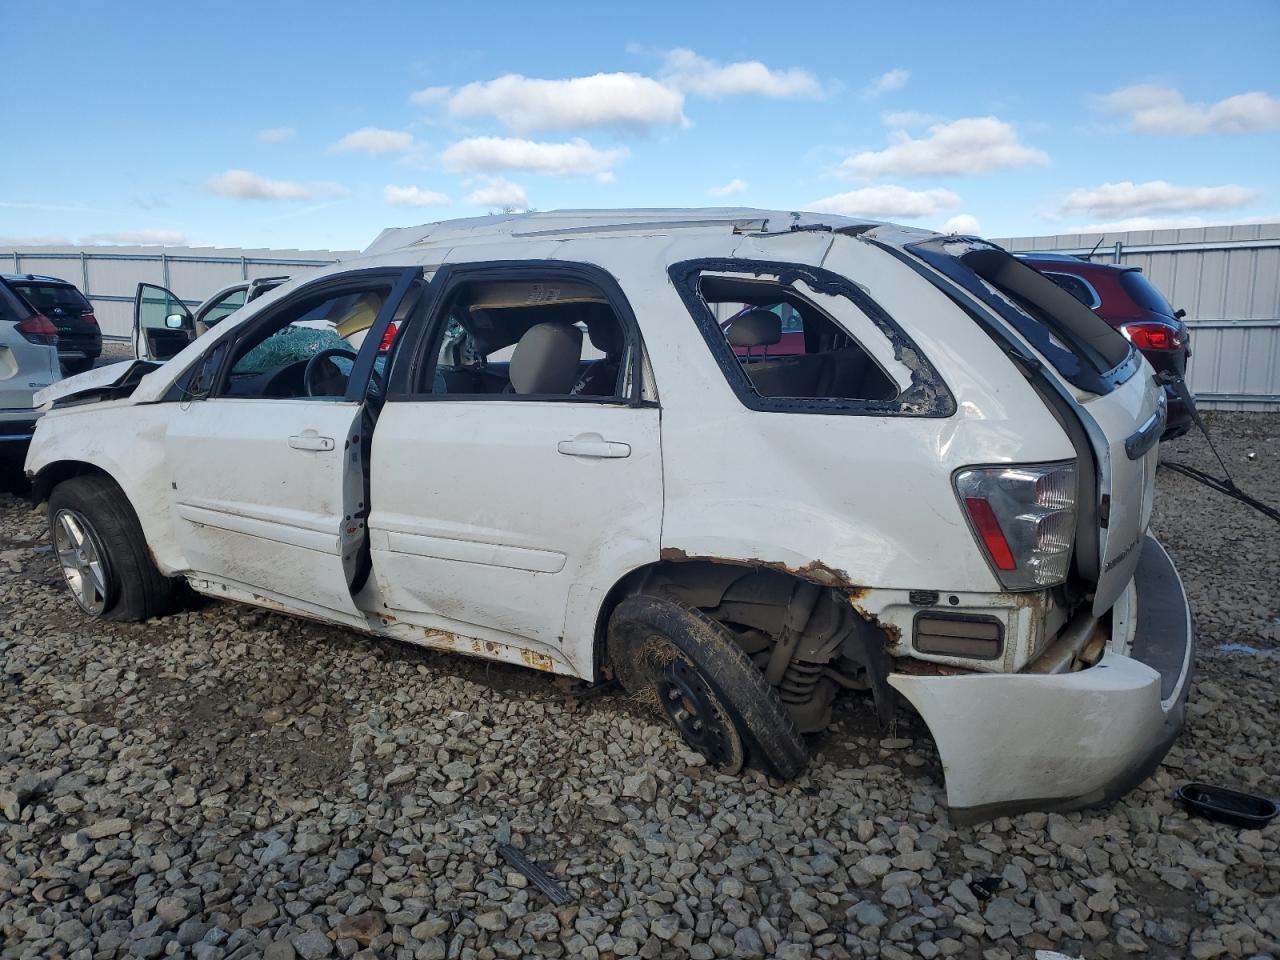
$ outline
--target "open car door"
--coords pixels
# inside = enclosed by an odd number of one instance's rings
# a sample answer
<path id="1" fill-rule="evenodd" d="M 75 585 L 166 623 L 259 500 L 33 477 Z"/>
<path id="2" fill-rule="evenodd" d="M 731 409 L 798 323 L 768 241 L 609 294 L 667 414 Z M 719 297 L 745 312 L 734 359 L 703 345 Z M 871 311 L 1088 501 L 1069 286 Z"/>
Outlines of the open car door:
<path id="1" fill-rule="evenodd" d="M 139 283 L 135 294 L 133 316 L 133 345 L 137 359 L 165 361 L 174 356 L 196 338 L 196 327 L 193 315 L 181 299 L 164 287 L 147 283 Z"/>

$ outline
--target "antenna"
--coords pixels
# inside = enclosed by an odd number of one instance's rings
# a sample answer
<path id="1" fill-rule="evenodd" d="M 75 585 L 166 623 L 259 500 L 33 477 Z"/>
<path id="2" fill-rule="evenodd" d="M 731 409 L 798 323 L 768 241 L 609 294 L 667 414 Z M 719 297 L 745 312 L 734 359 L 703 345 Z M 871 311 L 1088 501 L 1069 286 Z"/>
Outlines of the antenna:
<path id="1" fill-rule="evenodd" d="M 1106 235 L 1100 235 L 1099 239 L 1090 252 L 1084 259 L 1090 262 L 1092 257 L 1100 246 Z"/>

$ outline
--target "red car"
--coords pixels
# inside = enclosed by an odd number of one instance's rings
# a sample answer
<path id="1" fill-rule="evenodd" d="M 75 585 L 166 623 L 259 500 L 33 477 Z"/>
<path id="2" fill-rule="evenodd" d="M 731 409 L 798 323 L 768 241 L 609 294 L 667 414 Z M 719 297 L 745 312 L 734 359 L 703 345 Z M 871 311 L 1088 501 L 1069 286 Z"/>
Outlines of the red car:
<path id="1" fill-rule="evenodd" d="M 1186 311 L 1174 309 L 1138 267 L 1091 262 L 1064 254 L 1028 253 L 1015 256 L 1040 271 L 1091 309 L 1138 347 L 1157 373 L 1167 372 L 1184 378 L 1190 354 L 1190 333 L 1182 320 Z M 1169 407 L 1163 440 L 1186 434 L 1192 423 L 1192 411 L 1170 385 L 1164 385 Z"/>

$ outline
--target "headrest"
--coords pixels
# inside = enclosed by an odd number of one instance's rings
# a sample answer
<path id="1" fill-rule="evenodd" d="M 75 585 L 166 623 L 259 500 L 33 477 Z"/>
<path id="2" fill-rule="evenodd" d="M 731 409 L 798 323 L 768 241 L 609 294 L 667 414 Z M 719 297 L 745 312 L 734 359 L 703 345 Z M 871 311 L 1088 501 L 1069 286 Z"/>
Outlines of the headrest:
<path id="1" fill-rule="evenodd" d="M 780 342 L 782 335 L 781 317 L 771 311 L 763 309 L 753 309 L 741 313 L 732 320 L 727 332 L 728 341 L 732 347 L 754 347 L 774 345 Z"/>
<path id="2" fill-rule="evenodd" d="M 582 332 L 577 326 L 561 322 L 546 322 L 534 326 L 527 330 L 516 345 L 509 366 L 509 377 L 513 390 L 519 394 L 569 394 L 578 378 L 582 344 Z"/>
<path id="3" fill-rule="evenodd" d="M 376 319 L 383 303 L 382 297 L 377 294 L 371 292 L 360 295 L 351 305 L 344 305 L 338 316 L 332 318 L 338 335 L 344 339 L 348 339 L 355 334 L 368 329 Z"/>
<path id="4" fill-rule="evenodd" d="M 593 311 L 587 315 L 586 324 L 591 344 L 610 358 L 620 356 L 625 346 L 625 338 L 620 324 L 610 308 L 606 306 L 602 312 Z"/>

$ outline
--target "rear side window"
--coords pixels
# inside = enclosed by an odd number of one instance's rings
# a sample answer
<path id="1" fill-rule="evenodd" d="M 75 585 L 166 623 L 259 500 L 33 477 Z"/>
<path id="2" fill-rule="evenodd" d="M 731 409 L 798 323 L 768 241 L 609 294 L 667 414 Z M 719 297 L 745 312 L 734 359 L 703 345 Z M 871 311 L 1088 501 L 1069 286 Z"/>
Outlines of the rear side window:
<path id="1" fill-rule="evenodd" d="M 1163 315 L 1172 318 L 1175 312 L 1173 308 L 1159 291 L 1143 274 L 1136 270 L 1129 270 L 1120 275 L 1120 284 L 1135 302 L 1143 308 Z"/>
<path id="2" fill-rule="evenodd" d="M 16 282 L 12 284 L 39 312 L 49 316 L 79 316 L 84 313 L 92 312 L 92 307 L 84 297 L 75 287 L 62 284 L 45 284 L 33 282 Z"/>
<path id="3" fill-rule="evenodd" d="M 934 369 L 895 322 L 859 286 L 828 271 L 805 266 L 728 260 L 684 262 L 671 267 L 671 276 L 732 387 L 746 406 L 760 411 L 949 416 L 955 409 L 952 397 Z"/>

